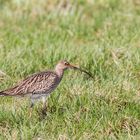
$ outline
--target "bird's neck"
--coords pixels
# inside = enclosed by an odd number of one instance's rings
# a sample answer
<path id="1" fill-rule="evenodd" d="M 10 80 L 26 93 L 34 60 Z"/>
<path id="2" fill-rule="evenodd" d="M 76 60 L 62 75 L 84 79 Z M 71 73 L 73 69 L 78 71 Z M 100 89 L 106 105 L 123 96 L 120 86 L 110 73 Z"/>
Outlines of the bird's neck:
<path id="1" fill-rule="evenodd" d="M 62 78 L 64 73 L 64 70 L 60 68 L 57 68 L 56 66 L 55 71 L 59 78 Z"/>

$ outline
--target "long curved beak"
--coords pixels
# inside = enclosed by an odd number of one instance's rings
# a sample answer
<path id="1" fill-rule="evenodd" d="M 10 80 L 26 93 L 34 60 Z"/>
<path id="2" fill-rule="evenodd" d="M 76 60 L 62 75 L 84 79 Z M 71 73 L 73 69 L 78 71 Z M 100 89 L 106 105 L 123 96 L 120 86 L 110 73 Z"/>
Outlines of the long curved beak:
<path id="1" fill-rule="evenodd" d="M 85 73 L 91 77 L 94 78 L 93 75 L 85 70 L 84 70 L 77 66 L 73 65 L 71 65 L 70 63 L 69 68 L 76 70 L 78 70 Z"/>
<path id="2" fill-rule="evenodd" d="M 75 69 L 79 69 L 79 67 L 71 64 L 69 64 L 69 68 L 77 70 Z"/>

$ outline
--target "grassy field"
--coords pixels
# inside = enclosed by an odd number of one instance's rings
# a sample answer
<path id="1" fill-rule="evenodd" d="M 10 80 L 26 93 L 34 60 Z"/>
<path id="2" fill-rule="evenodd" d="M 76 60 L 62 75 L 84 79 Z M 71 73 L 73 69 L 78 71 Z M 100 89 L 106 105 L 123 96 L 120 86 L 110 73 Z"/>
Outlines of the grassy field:
<path id="1" fill-rule="evenodd" d="M 29 103 L 28 99 L 20 99 L 8 97 L 0 97 L 0 140 L 51 140 L 70 140 L 68 139 L 77 140 L 113 140 L 117 139 L 122 140 L 139 140 L 140 138 L 140 51 L 140 0 L 79 0 L 68 1 L 64 0 L 60 1 L 56 0 L 0 0 L 0 71 L 6 74 L 0 74 L 0 91 L 15 84 L 16 82 L 30 74 L 47 69 L 53 69 L 56 64 L 59 60 L 65 59 L 91 72 L 94 76 L 94 80 L 85 75 L 77 71 L 70 70 L 66 72 L 61 84 L 59 86 L 48 99 L 48 116 L 42 116 L 38 111 L 41 107 L 41 103 L 37 104 L 33 111 L 32 118 L 29 118 Z"/>

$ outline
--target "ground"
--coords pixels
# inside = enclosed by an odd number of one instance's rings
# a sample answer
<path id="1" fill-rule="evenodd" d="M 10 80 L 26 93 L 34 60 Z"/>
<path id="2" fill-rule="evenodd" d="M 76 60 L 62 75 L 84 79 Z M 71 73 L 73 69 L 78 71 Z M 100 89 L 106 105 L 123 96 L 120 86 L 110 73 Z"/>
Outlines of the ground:
<path id="1" fill-rule="evenodd" d="M 53 1 L 49 0 L 0 0 L 0 76 L 0 91 L 13 85 L 21 79 L 33 73 L 47 69 L 53 69 L 58 61 L 65 59 L 72 63 L 80 66 L 90 72 L 94 75 L 94 79 L 90 78 L 80 72 L 72 70 L 65 72 L 64 78 L 59 86 L 48 99 L 48 108 L 46 116 L 42 116 L 40 111 L 42 103 L 37 103 L 33 110 L 31 119 L 29 116 L 29 103 L 28 99 L 9 97 L 0 97 L 0 139 L 16 140 L 20 139 L 24 140 L 31 139 L 35 140 L 39 139 L 43 140 L 50 139 L 68 140 L 69 139 L 78 140 L 76 139 L 85 140 L 89 139 L 98 140 L 110 140 L 114 139 L 125 140 L 138 140 L 140 137 L 140 92 L 139 88 L 140 82 L 140 0 L 82 0 L 72 1 L 64 0 L 60 1 L 56 0 Z"/>

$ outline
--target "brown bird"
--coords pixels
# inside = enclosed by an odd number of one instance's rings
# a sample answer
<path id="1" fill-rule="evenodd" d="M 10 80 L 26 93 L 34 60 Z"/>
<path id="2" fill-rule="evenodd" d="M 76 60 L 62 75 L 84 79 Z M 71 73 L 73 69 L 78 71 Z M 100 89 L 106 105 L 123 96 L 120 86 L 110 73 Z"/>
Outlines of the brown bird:
<path id="1" fill-rule="evenodd" d="M 40 99 L 42 99 L 43 103 L 43 108 L 46 108 L 46 98 L 59 84 L 62 79 L 63 75 L 65 70 L 69 68 L 72 69 L 78 69 L 82 71 L 80 68 L 77 67 L 72 65 L 68 62 L 64 60 L 62 61 L 60 61 L 56 66 L 54 71 L 45 71 L 33 74 L 29 76 L 20 82 L 15 86 L 13 87 L 0 92 L 0 96 L 29 96 L 31 100 L 31 107 L 35 106 L 34 105 L 35 100 Z M 88 74 L 90 74 L 85 71 L 82 72 L 84 72 Z"/>
<path id="2" fill-rule="evenodd" d="M 69 64 L 67 61 L 60 61 L 56 66 L 54 71 L 45 71 L 33 74 L 29 76 L 22 81 L 20 83 L 13 87 L 0 92 L 0 96 L 26 96 L 26 95 L 30 97 L 31 101 L 31 108 L 34 104 L 34 102 L 36 99 L 40 99 L 42 98 L 44 106 L 45 106 L 46 102 L 46 98 L 59 84 L 63 76 L 65 70 L 69 68 L 76 69 L 78 68 L 74 66 Z"/>

